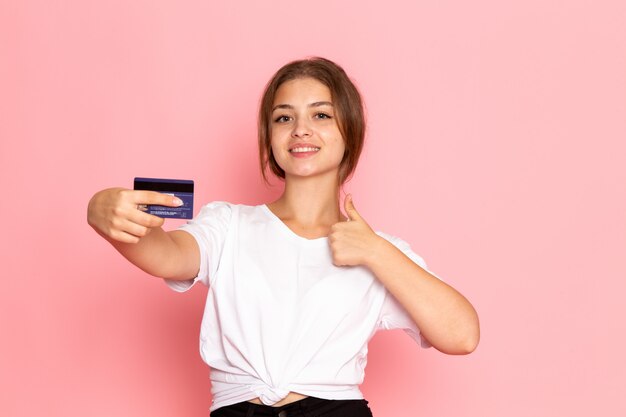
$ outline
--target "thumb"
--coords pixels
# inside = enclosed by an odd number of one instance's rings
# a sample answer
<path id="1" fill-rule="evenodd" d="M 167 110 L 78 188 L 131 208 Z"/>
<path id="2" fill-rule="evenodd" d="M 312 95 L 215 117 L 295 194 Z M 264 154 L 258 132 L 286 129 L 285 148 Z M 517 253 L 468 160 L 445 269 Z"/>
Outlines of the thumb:
<path id="1" fill-rule="evenodd" d="M 346 213 L 348 216 L 349 220 L 360 220 L 362 219 L 360 215 L 354 206 L 353 200 L 351 194 L 348 194 L 345 199 L 344 202 L 344 206 Z"/>

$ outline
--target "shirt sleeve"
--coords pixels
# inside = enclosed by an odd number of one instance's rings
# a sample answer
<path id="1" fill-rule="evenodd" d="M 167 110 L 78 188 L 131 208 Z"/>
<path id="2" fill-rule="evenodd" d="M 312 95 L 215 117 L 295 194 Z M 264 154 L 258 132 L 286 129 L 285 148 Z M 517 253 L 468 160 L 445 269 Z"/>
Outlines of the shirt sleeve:
<path id="1" fill-rule="evenodd" d="M 199 281 L 208 287 L 210 285 L 216 274 L 232 216 L 232 209 L 229 203 L 219 201 L 210 203 L 202 207 L 198 215 L 177 229 L 192 234 L 198 244 L 200 255 L 200 266 L 198 275 L 193 279 L 181 281 L 181 280 L 164 279 L 165 283 L 173 290 L 179 292 L 184 292 L 188 290 Z"/>
<path id="2" fill-rule="evenodd" d="M 379 329 L 389 330 L 394 329 L 402 329 L 424 348 L 428 348 L 432 346 L 421 334 L 419 329 L 408 313 L 392 294 L 385 288 L 385 296 L 378 320 L 377 325 Z M 441 280 L 440 278 L 427 268 L 427 265 L 423 258 L 411 250 L 410 245 L 405 241 L 397 237 L 378 232 L 378 234 L 385 238 L 393 244 L 415 263 L 436 277 Z"/>

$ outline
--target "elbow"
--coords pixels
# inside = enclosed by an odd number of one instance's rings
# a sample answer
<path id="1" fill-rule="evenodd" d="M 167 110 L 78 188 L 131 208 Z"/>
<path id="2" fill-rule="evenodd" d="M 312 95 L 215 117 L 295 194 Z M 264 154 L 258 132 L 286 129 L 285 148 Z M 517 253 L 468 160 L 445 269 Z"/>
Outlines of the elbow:
<path id="1" fill-rule="evenodd" d="M 471 353 L 475 351 L 479 343 L 479 336 L 477 335 L 474 337 L 468 338 L 468 339 L 464 341 L 464 343 L 460 345 L 460 350 L 458 354 L 461 355 L 466 355 Z"/>
<path id="2" fill-rule="evenodd" d="M 480 331 L 477 323 L 476 326 L 472 328 L 470 332 L 458 343 L 458 352 L 455 354 L 462 355 L 466 355 L 471 353 L 475 351 L 479 343 L 480 337 Z"/>
<path id="3" fill-rule="evenodd" d="M 442 346 L 432 345 L 438 350 L 443 353 L 450 355 L 467 355 L 475 351 L 477 347 L 479 342 L 478 338 L 466 338 L 468 339 L 460 340 L 453 344 L 446 346 Z"/>
<path id="4" fill-rule="evenodd" d="M 466 355 L 475 351 L 479 343 L 480 337 L 480 333 L 478 325 L 475 325 L 461 334 L 457 334 L 456 337 L 449 339 L 445 342 L 438 345 L 432 345 L 443 353 L 451 355 Z"/>
<path id="5" fill-rule="evenodd" d="M 472 308 L 472 319 L 468 321 L 465 326 L 465 332 L 463 332 L 463 337 L 461 337 L 458 343 L 458 355 L 464 355 L 469 354 L 475 351 L 479 343 L 480 339 L 480 327 L 477 312 Z"/>
<path id="6" fill-rule="evenodd" d="M 479 343 L 480 337 L 480 328 L 477 314 L 474 311 L 474 318 L 471 322 L 466 325 L 466 330 L 463 335 L 458 344 L 459 352 L 458 354 L 463 355 L 469 354 L 473 352 L 477 347 Z"/>

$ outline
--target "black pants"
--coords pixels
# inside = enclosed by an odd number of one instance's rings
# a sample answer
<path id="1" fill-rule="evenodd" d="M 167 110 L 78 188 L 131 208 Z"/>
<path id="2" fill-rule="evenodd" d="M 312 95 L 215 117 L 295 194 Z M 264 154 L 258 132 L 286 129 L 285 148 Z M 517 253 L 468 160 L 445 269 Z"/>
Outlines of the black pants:
<path id="1" fill-rule="evenodd" d="M 329 400 L 312 397 L 309 397 L 278 407 L 251 403 L 246 401 L 231 405 L 219 408 L 210 413 L 210 417 L 322 417 L 373 417 L 367 401 L 363 399 L 359 400 Z"/>

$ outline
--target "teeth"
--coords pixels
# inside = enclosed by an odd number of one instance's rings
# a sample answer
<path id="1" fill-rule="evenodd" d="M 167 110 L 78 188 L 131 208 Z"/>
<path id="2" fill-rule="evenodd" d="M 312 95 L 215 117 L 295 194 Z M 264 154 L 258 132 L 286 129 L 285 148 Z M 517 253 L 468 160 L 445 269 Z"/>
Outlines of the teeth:
<path id="1" fill-rule="evenodd" d="M 290 152 L 294 153 L 307 152 L 317 151 L 321 148 L 315 147 L 301 147 L 290 150 Z"/>

